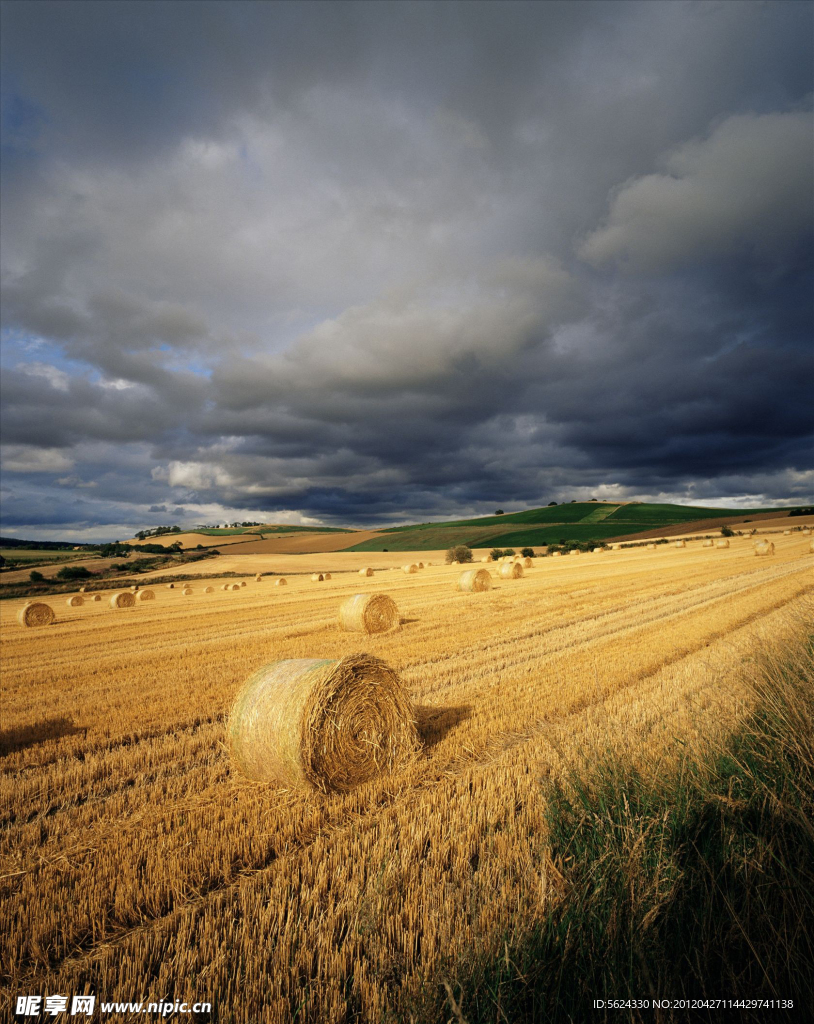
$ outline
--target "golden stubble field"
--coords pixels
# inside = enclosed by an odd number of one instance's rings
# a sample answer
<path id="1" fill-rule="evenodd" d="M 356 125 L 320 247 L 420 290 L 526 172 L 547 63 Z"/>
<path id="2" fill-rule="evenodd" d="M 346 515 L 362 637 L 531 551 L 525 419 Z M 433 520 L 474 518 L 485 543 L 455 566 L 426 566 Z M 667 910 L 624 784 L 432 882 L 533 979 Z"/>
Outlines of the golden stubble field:
<path id="1" fill-rule="evenodd" d="M 807 536 L 777 536 L 775 557 L 755 558 L 750 540 L 736 538 L 726 550 L 667 547 L 538 560 L 520 581 L 501 580 L 482 595 L 455 592 L 459 567 L 440 566 L 441 553 L 224 557 L 219 571 L 246 571 L 248 585 L 237 592 L 203 593 L 204 579 L 193 581 L 193 596 L 156 586 L 156 600 L 115 612 L 103 602 L 72 609 L 55 597 L 56 625 L 26 630 L 16 624 L 17 601 L 2 601 L 2 748 L 0 785 L 3 1012 L 16 994 L 96 992 L 99 1000 L 211 1002 L 222 1021 L 373 1021 L 402 1019 L 474 952 L 501 952 L 505 936 L 531 925 L 558 896 L 558 873 L 547 854 L 540 782 L 603 749 L 624 752 L 646 772 L 659 772 L 682 744 L 701 748 L 732 727 L 745 709 L 737 669 L 757 644 L 779 643 L 810 605 L 814 563 Z M 233 774 L 223 742 L 225 716 L 242 682 L 256 667 L 280 658 L 340 657 L 361 650 L 381 657 L 399 672 L 416 702 L 424 753 L 407 775 L 379 779 L 347 795 L 323 797 L 245 782 Z M 371 637 L 342 633 L 335 622 L 339 601 L 356 592 L 386 592 L 397 602 L 403 622 L 397 632 Z M 286 572 L 287 588 L 251 578 L 257 570 Z M 420 560 L 437 564 L 411 576 L 389 566 Z M 311 583 L 314 570 L 334 572 L 331 582 Z M 378 569 L 371 579 L 356 575 L 365 563 Z"/>

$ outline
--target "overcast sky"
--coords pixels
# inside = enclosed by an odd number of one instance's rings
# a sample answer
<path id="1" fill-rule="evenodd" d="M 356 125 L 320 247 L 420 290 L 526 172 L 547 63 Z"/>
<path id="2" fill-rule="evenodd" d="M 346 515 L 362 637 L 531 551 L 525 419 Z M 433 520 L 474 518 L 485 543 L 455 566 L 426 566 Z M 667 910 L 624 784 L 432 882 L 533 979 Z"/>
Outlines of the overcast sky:
<path id="1" fill-rule="evenodd" d="M 814 498 L 812 447 L 813 7 L 809 2 L 336 2 L 38 2 L 2 3 L 2 532 L 32 538 L 120 539 L 150 525 L 242 520 L 367 525 L 431 520 L 589 497 L 741 506 L 809 502 Z"/>

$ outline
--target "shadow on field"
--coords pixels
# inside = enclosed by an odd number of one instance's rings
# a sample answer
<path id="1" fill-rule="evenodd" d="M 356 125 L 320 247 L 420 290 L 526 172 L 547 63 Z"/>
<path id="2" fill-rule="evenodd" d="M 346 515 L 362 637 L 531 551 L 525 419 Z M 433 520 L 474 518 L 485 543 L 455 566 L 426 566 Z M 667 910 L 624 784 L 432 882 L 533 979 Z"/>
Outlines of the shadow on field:
<path id="1" fill-rule="evenodd" d="M 463 705 L 443 707 L 425 705 L 416 707 L 416 716 L 418 729 L 423 745 L 427 749 L 432 747 L 442 740 L 450 730 L 472 716 L 472 705 Z"/>
<path id="2" fill-rule="evenodd" d="M 75 725 L 72 718 L 65 716 L 45 719 L 29 725 L 23 725 L 0 731 L 0 757 L 46 741 L 85 732 L 84 728 Z"/>

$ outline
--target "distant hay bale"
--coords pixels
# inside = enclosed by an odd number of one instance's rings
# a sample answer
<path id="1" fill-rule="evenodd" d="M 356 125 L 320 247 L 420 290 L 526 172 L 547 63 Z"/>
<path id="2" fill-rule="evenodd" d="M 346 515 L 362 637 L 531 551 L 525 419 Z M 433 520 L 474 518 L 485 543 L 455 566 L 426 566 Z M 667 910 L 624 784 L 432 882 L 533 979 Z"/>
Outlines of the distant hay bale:
<path id="1" fill-rule="evenodd" d="M 373 576 L 373 569 L 369 567 L 365 567 L 367 568 L 360 569 L 358 575 L 365 577 L 369 577 Z"/>
<path id="2" fill-rule="evenodd" d="M 791 535 L 792 531 L 789 529 L 783 531 L 783 535 Z"/>
<path id="3" fill-rule="evenodd" d="M 716 548 L 729 548 L 730 544 L 728 538 L 723 538 L 716 541 Z"/>
<path id="4" fill-rule="evenodd" d="M 182 596 L 190 596 L 195 592 L 191 586 L 185 586 L 182 592 Z"/>
<path id="5" fill-rule="evenodd" d="M 244 580 L 245 581 L 241 581 L 240 585 L 241 587 L 245 587 L 247 586 L 247 582 Z"/>
<path id="6" fill-rule="evenodd" d="M 580 549 L 574 548 L 569 551 L 569 555 L 580 555 L 581 553 Z"/>
<path id="7" fill-rule="evenodd" d="M 492 579 L 491 575 L 487 569 L 472 569 L 464 572 L 459 576 L 457 583 L 457 590 L 464 592 L 483 592 L 491 589 Z"/>
<path id="8" fill-rule="evenodd" d="M 492 562 L 492 558 L 490 555 L 486 555 L 480 558 L 481 563 L 488 563 Z"/>
<path id="9" fill-rule="evenodd" d="M 285 586 L 287 585 L 287 581 L 286 579 L 281 577 L 275 581 L 275 586 L 279 587 L 281 586 Z"/>
<path id="10" fill-rule="evenodd" d="M 67 606 L 72 607 L 82 607 L 84 603 L 84 599 L 80 594 L 76 594 L 69 597 L 66 602 Z"/>
<path id="11" fill-rule="evenodd" d="M 426 567 L 432 567 L 433 563 L 430 561 L 429 560 L 426 564 Z"/>
<path id="12" fill-rule="evenodd" d="M 206 594 L 213 593 L 214 591 L 214 587 L 212 586 L 206 586 L 203 591 Z"/>
<path id="13" fill-rule="evenodd" d="M 112 594 L 109 600 L 109 606 L 114 609 L 131 608 L 135 606 L 136 599 L 132 592 L 128 591 L 120 591 Z"/>
<path id="14" fill-rule="evenodd" d="M 234 766 L 252 780 L 328 792 L 347 792 L 384 772 L 399 771 L 414 761 L 419 745 L 413 706 L 397 674 L 379 659 L 366 654 L 354 654 L 339 660 L 313 659 L 283 660 L 264 666 L 249 677 L 237 697 L 227 723 L 227 740 Z"/>
<path id="15" fill-rule="evenodd" d="M 239 591 L 241 588 L 240 584 L 236 583 L 234 583 L 229 588 L 232 592 Z"/>
<path id="16" fill-rule="evenodd" d="M 756 544 L 754 550 L 756 555 L 773 555 L 775 552 L 775 547 L 773 542 L 763 540 Z"/>
<path id="17" fill-rule="evenodd" d="M 420 561 L 417 564 L 418 569 L 421 570 L 424 568 L 424 563 Z"/>
<path id="18" fill-rule="evenodd" d="M 51 606 L 43 602 L 28 602 L 17 612 L 17 620 L 20 625 L 27 627 L 36 627 L 50 625 L 55 621 L 56 616 Z"/>
<path id="19" fill-rule="evenodd" d="M 415 563 L 408 565 L 403 566 L 403 571 L 407 574 L 414 574 L 418 572 L 418 567 Z M 454 562 L 451 564 L 459 564 Z"/>
<path id="20" fill-rule="evenodd" d="M 523 577 L 524 573 L 523 567 L 518 563 L 510 562 L 502 565 L 499 572 L 501 578 L 506 579 L 515 579 Z"/>
<path id="21" fill-rule="evenodd" d="M 687 543 L 683 540 L 676 540 L 673 545 L 677 548 L 685 548 Z"/>
<path id="22" fill-rule="evenodd" d="M 552 552 L 551 557 L 560 557 L 562 556 L 562 552 L 558 551 L 554 551 L 556 552 Z"/>
<path id="23" fill-rule="evenodd" d="M 345 600 L 339 608 L 339 623 L 344 630 L 370 634 L 386 632 L 399 625 L 399 614 L 396 604 L 387 594 L 356 594 Z"/>
<path id="24" fill-rule="evenodd" d="M 94 602 L 101 602 L 101 595 L 99 594 L 94 594 L 92 598 L 93 603 Z"/>
<path id="25" fill-rule="evenodd" d="M 166 586 L 167 589 L 173 589 L 175 588 L 175 584 L 173 583 L 168 583 Z"/>
<path id="26" fill-rule="evenodd" d="M 810 540 L 809 551 L 814 554 L 814 540 L 812 540 L 811 542 Z"/>
<path id="27" fill-rule="evenodd" d="M 85 586 L 83 586 L 79 588 L 79 593 L 85 593 L 87 589 Z"/>
<path id="28" fill-rule="evenodd" d="M 225 583 L 221 585 L 221 590 L 224 591 L 228 591 L 230 588 L 230 584 L 226 583 Z"/>
<path id="29" fill-rule="evenodd" d="M 149 589 L 141 590 L 137 595 L 137 600 L 141 602 L 155 600 L 155 592 Z"/>
<path id="30" fill-rule="evenodd" d="M 524 558 L 522 563 L 525 568 L 529 568 L 533 567 L 533 559 L 528 556 Z"/>
<path id="31" fill-rule="evenodd" d="M 324 578 L 323 574 L 319 574 L 315 573 L 316 574 L 312 574 L 311 579 L 312 582 L 323 582 Z"/>
<path id="32" fill-rule="evenodd" d="M 259 574 L 255 576 L 255 582 L 261 582 L 263 578 L 260 574 Z"/>
<path id="33" fill-rule="evenodd" d="M 131 587 L 129 588 L 131 592 L 135 593 L 140 588 L 136 585 L 131 585 Z"/>
<path id="34" fill-rule="evenodd" d="M 802 530 L 803 536 L 811 536 L 811 530 L 807 527 Z"/>
<path id="35" fill-rule="evenodd" d="M 714 541 L 711 539 L 707 539 L 703 541 L 702 547 L 707 548 L 712 548 L 714 545 Z"/>
<path id="36" fill-rule="evenodd" d="M 324 577 L 325 582 L 326 581 L 331 579 L 332 577 L 330 572 L 323 573 Z"/>

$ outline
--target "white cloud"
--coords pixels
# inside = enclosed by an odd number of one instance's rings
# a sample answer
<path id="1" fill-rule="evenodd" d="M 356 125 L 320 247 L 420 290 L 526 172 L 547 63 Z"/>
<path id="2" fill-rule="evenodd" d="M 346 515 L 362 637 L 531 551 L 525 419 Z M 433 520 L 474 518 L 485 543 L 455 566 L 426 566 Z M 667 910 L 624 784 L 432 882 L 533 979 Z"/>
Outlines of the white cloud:
<path id="1" fill-rule="evenodd" d="M 587 236 L 579 248 L 579 256 L 598 266 L 618 262 L 640 270 L 663 270 L 708 257 L 723 256 L 742 249 L 775 258 L 791 242 L 810 231 L 812 214 L 812 119 L 809 111 L 791 113 L 747 114 L 726 118 L 704 139 L 693 139 L 669 153 L 663 162 L 667 173 L 651 174 L 624 182 L 612 198 L 607 223 Z"/>
<path id="2" fill-rule="evenodd" d="M 54 389 L 64 392 L 69 391 L 70 376 L 64 371 L 52 365 L 36 361 L 38 362 L 18 363 L 15 369 L 30 376 L 42 378 L 48 381 Z"/>
<path id="3" fill-rule="evenodd" d="M 210 489 L 214 486 L 228 486 L 232 483 L 229 474 L 218 466 L 196 462 L 171 461 L 167 467 L 155 467 L 151 473 L 153 480 L 164 480 L 172 487 L 183 487 L 198 490 L 205 490 Z"/>
<path id="4" fill-rule="evenodd" d="M 41 448 L 25 445 L 8 445 L 2 447 L 2 469 L 7 472 L 28 473 L 49 473 L 62 472 L 72 469 L 74 465 L 74 459 L 61 450 L 54 448 Z"/>

